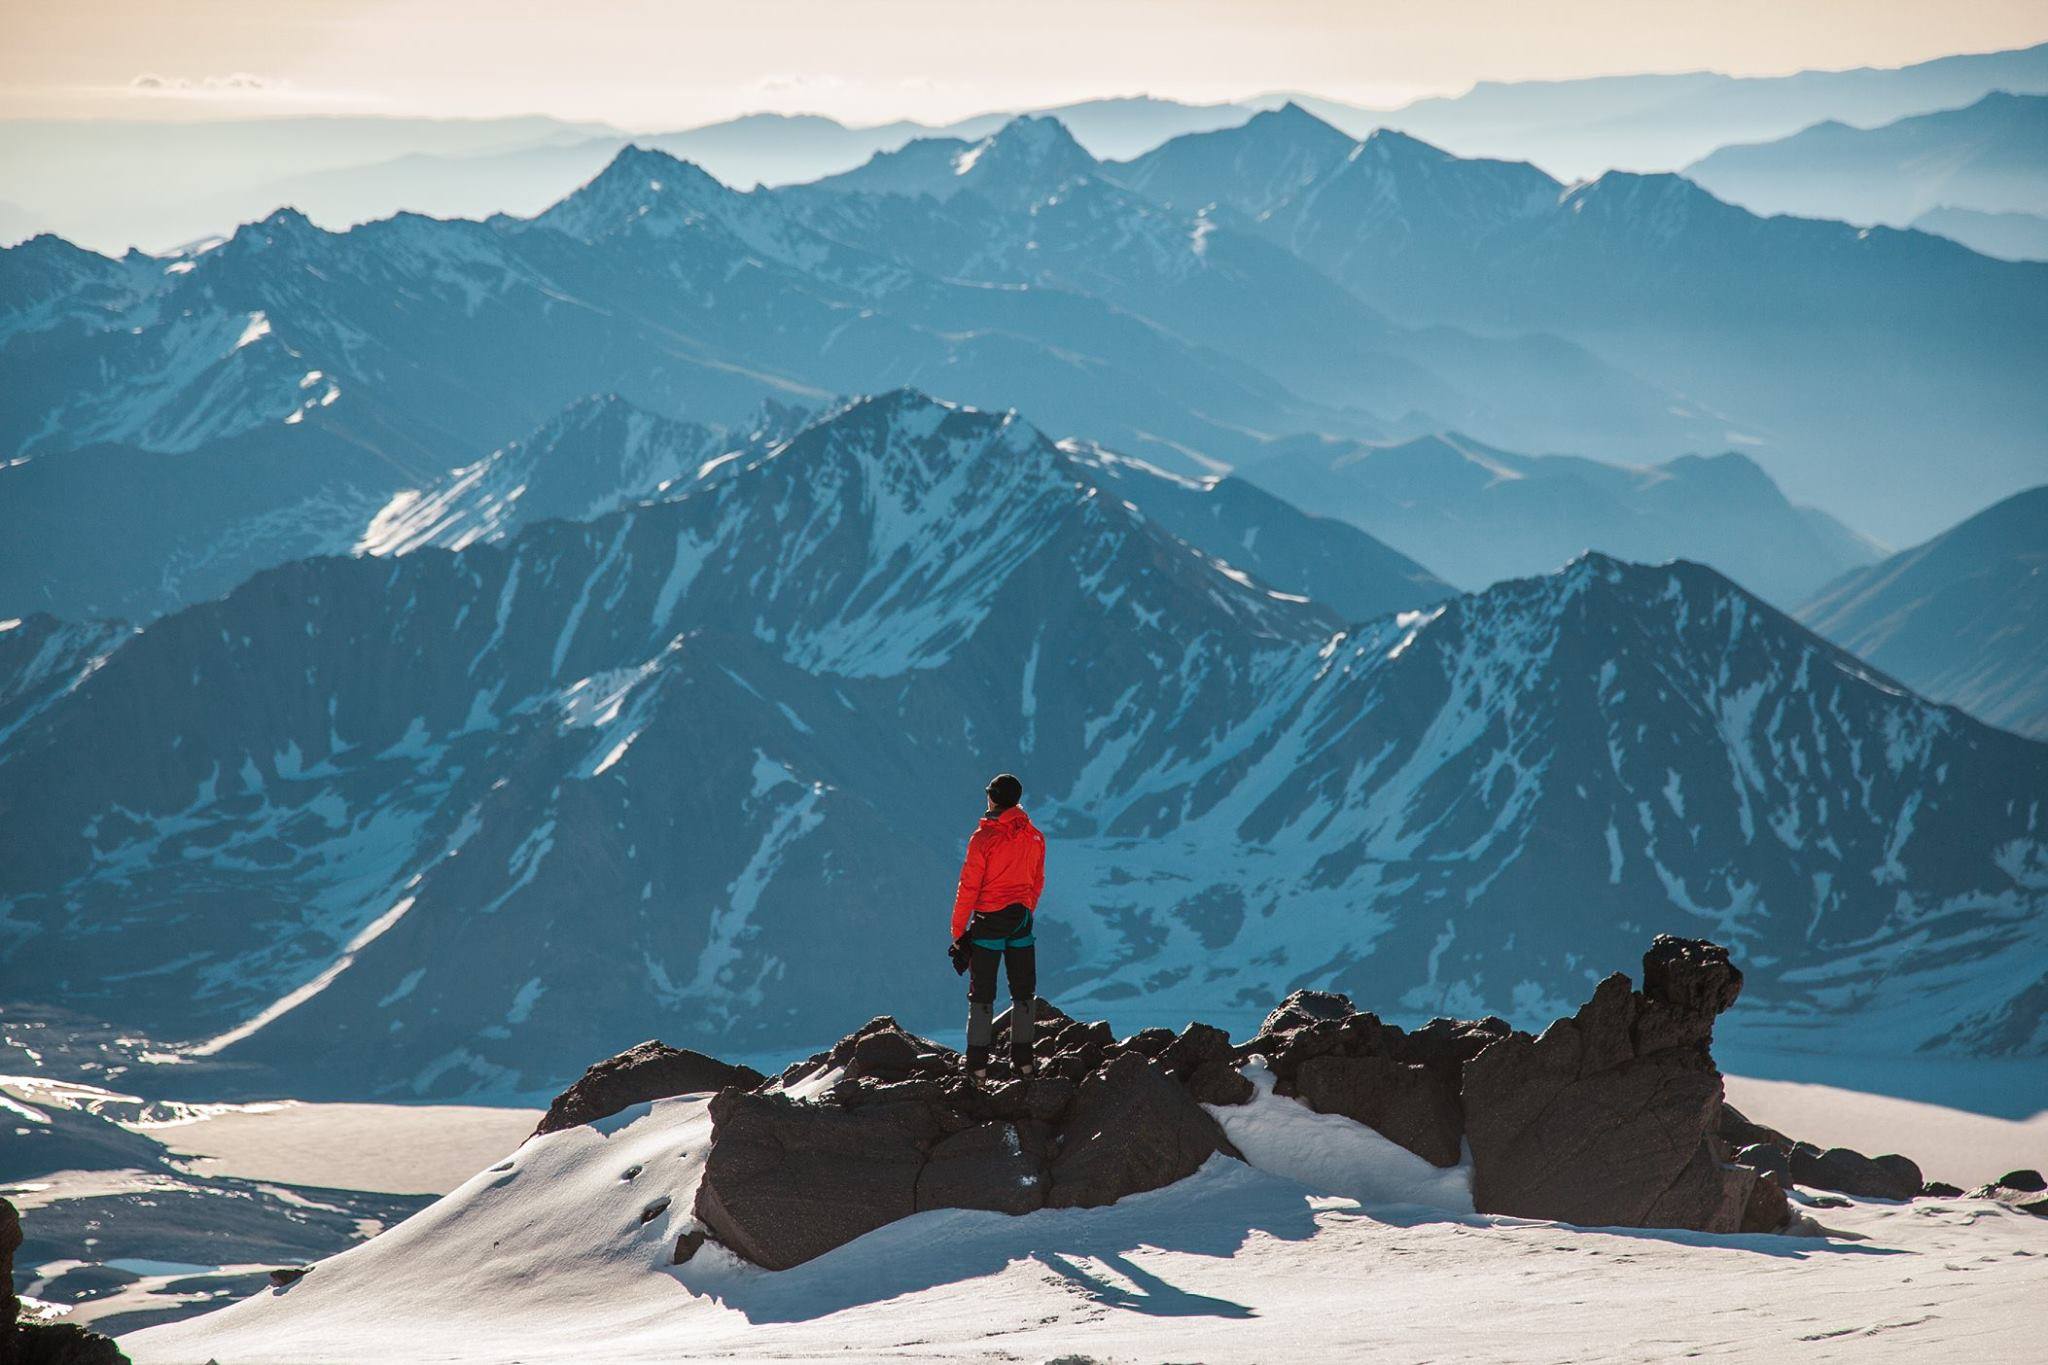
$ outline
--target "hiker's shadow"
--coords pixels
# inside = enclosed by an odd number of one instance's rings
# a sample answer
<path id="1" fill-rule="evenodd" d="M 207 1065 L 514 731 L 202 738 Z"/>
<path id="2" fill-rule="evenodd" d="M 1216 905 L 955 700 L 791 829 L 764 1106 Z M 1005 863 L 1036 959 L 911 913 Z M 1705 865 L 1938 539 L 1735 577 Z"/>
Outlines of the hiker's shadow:
<path id="1" fill-rule="evenodd" d="M 1082 1291 L 1091 1300 L 1109 1306 L 1156 1316 L 1209 1316 L 1240 1319 L 1257 1316 L 1252 1308 L 1226 1299 L 1192 1293 L 1178 1288 L 1131 1262 L 1126 1256 L 1114 1253 L 1099 1254 L 1095 1259 L 1129 1282 L 1129 1288 L 1088 1270 L 1057 1253 L 1043 1250 L 1033 1253 L 1033 1258 Z"/>
<path id="2" fill-rule="evenodd" d="M 807 1320 L 953 1283 L 997 1275 L 1018 1261 L 1034 1261 L 1053 1276 L 1106 1307 L 1157 1316 L 1253 1317 L 1249 1306 L 1184 1290 L 1129 1259 L 1138 1247 L 1216 1258 L 1231 1258 L 1254 1233 L 1296 1242 L 1316 1233 L 1316 1216 L 1300 1186 L 1220 1157 L 1189 1181 L 1100 1208 L 1047 1210 L 1020 1218 L 986 1211 L 937 1210 L 889 1224 L 816 1259 L 783 1272 L 765 1272 L 725 1254 L 702 1254 L 673 1273 L 688 1291 L 715 1299 L 755 1323 Z"/>

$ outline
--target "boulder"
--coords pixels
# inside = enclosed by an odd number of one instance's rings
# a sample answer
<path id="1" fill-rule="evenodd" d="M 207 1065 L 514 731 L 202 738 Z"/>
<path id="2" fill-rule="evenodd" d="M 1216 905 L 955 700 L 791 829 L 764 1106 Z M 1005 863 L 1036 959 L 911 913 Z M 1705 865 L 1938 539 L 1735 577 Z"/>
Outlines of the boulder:
<path id="1" fill-rule="evenodd" d="M 131 1365 L 130 1359 L 113 1340 L 78 1324 L 57 1322 L 23 1324 L 17 1330 L 17 1365 Z"/>
<path id="2" fill-rule="evenodd" d="M 1819 1149 L 1810 1144 L 1797 1144 L 1788 1156 L 1791 1180 L 1798 1185 L 1866 1198 L 1909 1200 L 1920 1194 L 1924 1176 L 1916 1164 L 1901 1155 L 1889 1154 L 1873 1158 L 1846 1148 Z"/>
<path id="3" fill-rule="evenodd" d="M 1135 1053 L 1124 1053 L 1081 1082 L 1059 1132 L 1046 1204 L 1050 1207 L 1096 1207 L 1186 1178 L 1218 1152 L 1238 1156 L 1214 1119 L 1159 1064 Z"/>
<path id="4" fill-rule="evenodd" d="M 7 1200 L 0 1197 L 0 1365 L 129 1365 L 129 1359 L 112 1339 L 72 1322 L 20 1322 L 20 1302 L 14 1290 L 13 1259 L 24 1240 L 18 1210 Z"/>
<path id="5" fill-rule="evenodd" d="M 10 1201 L 0 1197 L 0 1365 L 13 1365 L 18 1358 L 16 1325 L 18 1320 L 20 1305 L 14 1290 L 13 1260 L 24 1239 L 18 1212 Z"/>
<path id="6" fill-rule="evenodd" d="M 1190 1023 L 1178 1036 L 1167 1034 L 1167 1040 L 1154 1052 L 1143 1053 L 1154 1057 L 1184 1086 L 1199 1104 L 1232 1105 L 1247 1103 L 1257 1091 L 1239 1070 L 1228 1035 L 1218 1028 L 1200 1023 Z"/>
<path id="7" fill-rule="evenodd" d="M 711 1101 L 713 1136 L 694 1207 L 696 1221 L 721 1243 L 759 1266 L 781 1270 L 810 1260 L 865 1233 L 917 1211 L 917 1184 L 928 1151 L 943 1127 L 930 1105 L 911 1102 L 875 1104 L 851 1110 L 728 1089 Z"/>
<path id="8" fill-rule="evenodd" d="M 1436 1166 L 1448 1168 L 1459 1164 L 1462 1154 L 1463 1115 L 1455 1087 L 1425 1066 L 1394 1061 L 1388 1057 L 1327 1054 L 1304 1061 L 1296 1071 L 1293 1084 L 1296 1096 L 1316 1112 L 1341 1115 L 1365 1125 Z"/>
<path id="9" fill-rule="evenodd" d="M 1537 1038 L 1518 1031 L 1491 1043 L 1463 1066 L 1460 1096 L 1473 1159 L 1475 1208 L 1482 1211 L 1600 1226 L 1680 1227 L 1711 1231 L 1736 1231 L 1756 1175 L 1744 1167 L 1723 1167 L 1712 1140 L 1722 1102 L 1721 1078 L 1707 1048 L 1714 1016 L 1739 994 L 1740 976 L 1716 945 L 1660 937 L 1645 958 L 1645 978 L 1657 991 L 1637 993 L 1620 973 L 1607 978 L 1573 1017 L 1556 1021 Z"/>
<path id="10" fill-rule="evenodd" d="M 1735 1162 L 1762 1173 L 1768 1173 L 1775 1177 L 1781 1189 L 1792 1184 L 1789 1151 L 1767 1142 L 1757 1142 L 1741 1148 L 1734 1156 Z"/>
<path id="11" fill-rule="evenodd" d="M 1716 1126 L 1717 1134 L 1735 1151 L 1758 1145 L 1769 1145 L 1788 1155 L 1795 1144 L 1794 1140 L 1777 1130 L 1750 1120 L 1739 1110 L 1724 1101 Z"/>
<path id="12" fill-rule="evenodd" d="M 2006 1174 L 1997 1181 L 1970 1191 L 1968 1197 L 1990 1199 L 2024 1213 L 2039 1217 L 2048 1217 L 2048 1184 L 2037 1170 L 2018 1170 Z"/>
<path id="13" fill-rule="evenodd" d="M 692 1260 L 707 1240 L 706 1234 L 701 1228 L 690 1228 L 679 1235 L 672 1251 L 671 1264 L 676 1265 L 685 1264 Z"/>
<path id="14" fill-rule="evenodd" d="M 1784 1229 L 1791 1221 L 1791 1209 L 1781 1179 L 1771 1171 L 1758 1171 L 1750 1187 L 1740 1218 L 1738 1230 L 1743 1233 L 1775 1233 Z"/>
<path id="15" fill-rule="evenodd" d="M 1349 998 L 1341 994 L 1314 990 L 1297 990 L 1288 996 L 1266 1016 L 1259 1031 L 1260 1037 L 1279 1037 L 1316 1022 L 1340 1020 L 1357 1012 Z"/>
<path id="16" fill-rule="evenodd" d="M 534 1131 L 534 1137 L 610 1117 L 634 1105 L 685 1094 L 714 1092 L 730 1087 L 751 1088 L 765 1079 L 751 1068 L 732 1065 L 690 1050 L 673 1048 L 652 1039 L 597 1063 L 554 1099 Z"/>
<path id="17" fill-rule="evenodd" d="M 983 1209 L 1014 1214 L 1028 1213 L 1044 1206 L 1047 1190 L 1046 1170 L 1051 1151 L 1051 1129 L 1044 1123 L 1028 1119 L 1016 1122 L 998 1121 L 972 1127 L 944 1138 L 933 1148 L 916 1184 L 916 1205 L 919 1210 L 946 1208 Z"/>
<path id="18" fill-rule="evenodd" d="M 1920 1191 L 1920 1197 L 1941 1198 L 1961 1197 L 1965 1192 L 1959 1187 L 1947 1182 L 1935 1181 L 1926 1181 Z"/>

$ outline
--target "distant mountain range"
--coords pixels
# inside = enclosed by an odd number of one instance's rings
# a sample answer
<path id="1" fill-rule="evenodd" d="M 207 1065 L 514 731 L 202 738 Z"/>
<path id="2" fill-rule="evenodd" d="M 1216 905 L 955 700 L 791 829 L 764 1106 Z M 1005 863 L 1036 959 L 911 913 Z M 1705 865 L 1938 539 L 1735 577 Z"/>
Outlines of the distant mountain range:
<path id="1" fill-rule="evenodd" d="M 1994 213 L 2048 214 L 2048 95 L 2016 95 L 1999 92 L 1964 108 L 1912 117 L 1869 130 L 1829 121 L 1777 142 L 1726 147 L 1687 167 L 1684 173 L 1717 196 L 1760 213 L 1789 213 L 1865 224 L 1912 225 L 1923 215 L 1945 206 Z"/>
<path id="2" fill-rule="evenodd" d="M 1567 451 L 1636 470 L 1687 453 L 1747 453 L 1791 495 L 1898 543 L 1926 535 L 1965 498 L 2023 485 L 2037 473 L 2048 268 L 1990 261 L 1932 237 L 1747 215 L 1676 177 L 1613 176 L 1568 190 L 1527 165 L 1460 160 L 1395 133 L 1356 143 L 1292 104 L 1236 128 L 1178 138 L 1136 160 L 1104 166 L 1052 119 L 1018 119 L 979 139 L 922 139 L 818 184 L 741 194 L 674 157 L 635 148 L 537 218 L 441 221 L 407 215 L 336 234 L 281 212 L 201 251 L 109 259 L 46 237 L 0 253 L 0 486 L 28 530 L 0 545 L 0 611 L 139 619 L 216 595 L 267 564 L 358 547 L 369 519 L 409 492 L 422 500 L 594 392 L 711 435 L 748 429 L 767 404 L 815 411 L 846 395 L 918 383 L 1192 477 L 1261 463 L 1305 432 L 1355 447 L 1456 430 L 1494 451 Z M 1574 509 L 1528 561 L 1476 547 L 1473 564 L 1383 535 L 1443 579 L 1471 585 L 1558 562 L 1558 549 L 1611 542 L 1650 559 L 1710 547 L 1741 580 L 1786 604 L 1857 560 L 1857 538 L 1812 520 L 1785 537 L 1782 576 L 1752 553 L 1789 510 L 1767 500 L 1717 539 L 1616 530 L 1640 511 Z M 1936 445 L 1952 454 L 1938 474 L 1923 455 Z"/>
<path id="3" fill-rule="evenodd" d="M 875 155 L 927 136 L 979 139 L 996 131 L 1014 115 L 993 111 L 941 126 L 908 121 L 853 127 L 816 114 L 758 113 L 687 130 L 632 134 L 606 125 L 545 119 L 449 120 L 334 117 L 153 123 L 0 121 L 0 178 L 27 207 L 0 214 L 0 246 L 46 230 L 102 251 L 169 250 L 292 207 L 329 229 L 340 229 L 406 211 L 445 218 L 535 214 L 599 171 L 628 144 L 667 152 L 738 188 L 806 182 L 854 168 Z M 1172 136 L 1237 124 L 1278 98 L 1212 106 L 1137 97 L 1090 100 L 1034 111 L 1060 120 L 1092 152 L 1107 159 L 1132 157 Z"/>
<path id="4" fill-rule="evenodd" d="M 2024 734 L 2048 740 L 2048 485 L 2010 497 L 1927 542 L 1844 576 L 1802 609 L 1799 616 L 1814 629 L 1931 698 L 1960 706 L 1979 718 Z"/>
<path id="5" fill-rule="evenodd" d="M 355 546 L 366 517 L 404 491 L 428 492 L 590 393 L 614 392 L 646 412 L 717 431 L 749 423 L 764 401 L 816 409 L 842 395 L 922 382 L 990 408 L 1028 408 L 1059 433 L 1094 440 L 1184 474 L 1216 471 L 1290 432 L 1392 437 L 1452 425 L 1513 446 L 1656 455 L 1719 445 L 1724 425 L 1622 369 L 1557 338 L 1397 326 L 1261 235 L 1157 203 L 1111 182 L 1055 121 L 1022 119 L 975 143 L 919 143 L 876 164 L 934 154 L 948 196 L 860 193 L 860 175 L 811 187 L 740 194 L 675 158 L 636 148 L 535 220 L 443 221 L 408 215 L 333 235 L 288 212 L 245 227 L 222 245 L 173 257 L 101 257 L 46 237 L 0 253 L 0 445 L 13 452 L 0 486 L 31 530 L 0 549 L 0 610 L 139 617 L 216 594 L 267 563 Z"/>
<path id="6" fill-rule="evenodd" d="M 546 118 L 467 120 L 336 117 L 192 122 L 0 121 L 0 180 L 22 208 L 14 217 L 0 212 L 0 246 L 46 230 L 99 250 L 168 250 L 292 206 L 323 226 L 338 229 L 405 211 L 448 217 L 533 214 L 594 174 L 628 142 L 668 152 L 737 187 L 802 183 L 851 169 L 872 156 L 930 136 L 979 140 L 1014 115 L 992 112 L 940 126 L 900 121 L 856 128 L 816 114 L 757 113 L 693 129 L 637 133 Z M 1264 94 L 1228 103 L 1194 104 L 1145 96 L 1091 100 L 1023 112 L 1055 116 L 1098 158 L 1127 161 L 1173 136 L 1233 126 L 1293 99 L 1356 138 L 1390 126 L 1463 155 L 1530 160 L 1562 179 L 1592 178 L 1610 169 L 1675 170 L 1724 145 L 1782 138 L 1829 119 L 1860 129 L 1971 103 L 1994 91 L 2048 94 L 2048 45 L 2022 50 L 1948 57 L 1895 69 L 1805 71 L 1782 77 L 1738 78 L 1704 72 L 1479 84 L 1463 95 L 1419 100 L 1397 109 L 1366 108 L 1308 94 Z"/>
<path id="7" fill-rule="evenodd" d="M 1743 954 L 1750 1018 L 1798 1024 L 1809 1046 L 1994 1053 L 2038 1051 L 2045 925 L 2036 801 L 2048 780 L 2048 748 L 1920 700 L 1706 569 L 1582 558 L 1560 572 L 1356 623 L 1155 522 L 1202 523 L 1201 490 L 1042 436 L 1026 423 L 897 392 L 849 406 L 680 497 L 575 521 L 541 520 L 460 549 L 294 562 L 141 631 L 67 643 L 64 664 L 0 692 L 44 699 L 0 744 L 7 979 L 262 1079 L 277 1065 L 324 1093 L 420 1098 L 548 1089 L 610 1045 L 652 1033 L 733 1051 L 811 1041 L 889 1006 L 936 1022 L 957 1008 L 957 984 L 937 961 L 956 856 L 990 766 L 1018 768 L 1056 855 L 1039 931 L 1047 992 L 1070 1008 L 1134 1022 L 1263 1011 L 1281 986 L 1350 988 L 1406 1013 L 1547 1015 L 1649 932 L 1709 929 Z M 1282 534 L 1310 547 L 1308 518 L 1266 503 L 1267 523 L 1207 518 L 1254 556 Z M 1383 555 L 1388 592 L 1428 598 L 1412 567 Z"/>
<path id="8" fill-rule="evenodd" d="M 2039 477 L 2040 432 L 2048 427 L 2048 331 L 2048 268 L 1986 259 L 1935 236 L 1788 218 L 1757 218 L 1676 175 L 1612 174 L 1567 187 L 1527 163 L 1465 159 L 1385 129 L 1346 148 L 1301 108 L 1263 113 L 1241 128 L 1176 139 L 1110 173 L 1179 206 L 1218 205 L 1217 222 L 1240 225 L 1291 251 L 1400 323 L 1559 334 L 1683 397 L 1695 410 L 1731 414 L 1725 439 L 1706 448 L 1746 445 L 1796 500 L 1815 503 L 1896 544 L 1965 514 L 1978 497 L 2015 491 Z M 1965 464 L 1937 474 L 1927 450 L 1953 450 Z"/>
<path id="9" fill-rule="evenodd" d="M 2013 213 L 1987 213 L 1977 210 L 1943 206 L 1927 211 L 1915 219 L 1911 226 L 1919 230 L 1947 237 L 1985 255 L 2016 261 L 2048 261 L 2048 216 Z"/>
<path id="10" fill-rule="evenodd" d="M 1945 57 L 1901 67 L 1799 72 L 1783 76 L 1735 77 L 1709 72 L 1618 76 L 1547 82 L 1481 83 L 1462 96 L 1428 99 L 1365 119 L 1334 103 L 1304 98 L 1309 108 L 1361 138 L 1378 125 L 1396 129 L 1466 155 L 1532 161 L 1560 179 L 1592 179 L 1611 169 L 1645 171 L 1676 170 L 1723 146 L 1782 138 L 1831 119 L 1860 129 L 1890 123 L 1907 116 L 1967 106 L 1994 91 L 2048 94 L 2048 43 L 2022 49 Z"/>
<path id="11" fill-rule="evenodd" d="M 1883 550 L 1817 509 L 1792 506 L 1764 472 L 1743 455 L 1687 456 L 1646 468 L 1607 464 L 1575 456 L 1520 456 L 1449 434 L 1383 446 L 1309 438 L 1277 444 L 1242 472 L 1246 478 L 1301 506 L 1344 519 L 1409 554 L 1432 557 L 1466 590 L 1554 570 L 1587 549 L 1652 564 L 1679 557 L 1711 564 L 1749 590 L 1789 610 L 1850 568 L 1873 563 Z"/>

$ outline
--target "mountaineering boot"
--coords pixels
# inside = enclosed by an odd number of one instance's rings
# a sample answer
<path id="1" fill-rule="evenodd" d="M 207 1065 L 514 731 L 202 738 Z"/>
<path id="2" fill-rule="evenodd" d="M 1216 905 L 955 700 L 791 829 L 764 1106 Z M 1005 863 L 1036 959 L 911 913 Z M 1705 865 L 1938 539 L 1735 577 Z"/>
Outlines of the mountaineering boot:
<path id="1" fill-rule="evenodd" d="M 1011 1048 L 1011 1063 L 1013 1075 L 1021 1079 L 1027 1079 L 1035 1075 L 1035 1061 L 1029 1044 L 1013 1044 Z"/>
<path id="2" fill-rule="evenodd" d="M 992 1005 L 988 1002 L 970 999 L 967 1029 L 966 1069 L 970 1077 L 977 1080 L 986 1078 L 991 1054 L 992 1032 Z"/>

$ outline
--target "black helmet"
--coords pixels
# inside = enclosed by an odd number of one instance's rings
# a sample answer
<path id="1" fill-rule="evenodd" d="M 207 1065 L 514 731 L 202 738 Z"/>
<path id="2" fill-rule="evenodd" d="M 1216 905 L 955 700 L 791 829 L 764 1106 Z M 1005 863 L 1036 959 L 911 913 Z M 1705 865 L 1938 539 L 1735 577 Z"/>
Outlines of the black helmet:
<path id="1" fill-rule="evenodd" d="M 1017 805 L 1021 799 L 1023 789 L 1020 779 L 1009 773 L 1000 773 L 990 781 L 985 790 L 990 801 L 999 809 L 1006 809 Z"/>

